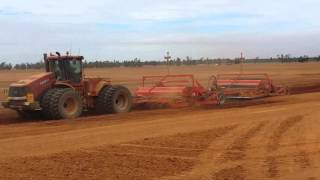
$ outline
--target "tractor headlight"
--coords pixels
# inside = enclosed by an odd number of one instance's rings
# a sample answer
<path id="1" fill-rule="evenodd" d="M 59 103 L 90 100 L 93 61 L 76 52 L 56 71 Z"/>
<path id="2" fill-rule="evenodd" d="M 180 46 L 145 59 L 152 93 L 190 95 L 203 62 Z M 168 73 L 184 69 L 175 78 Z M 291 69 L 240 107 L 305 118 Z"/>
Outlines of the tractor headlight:
<path id="1" fill-rule="evenodd" d="M 34 101 L 34 94 L 32 93 L 27 93 L 27 97 L 26 95 L 27 99 L 28 104 L 29 103 L 33 103 Z"/>

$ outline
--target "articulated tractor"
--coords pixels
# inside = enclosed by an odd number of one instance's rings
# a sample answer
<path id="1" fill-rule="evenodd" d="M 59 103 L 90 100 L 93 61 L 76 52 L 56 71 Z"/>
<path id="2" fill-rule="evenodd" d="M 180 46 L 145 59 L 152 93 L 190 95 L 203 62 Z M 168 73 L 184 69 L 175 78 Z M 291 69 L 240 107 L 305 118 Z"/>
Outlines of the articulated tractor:
<path id="1" fill-rule="evenodd" d="M 81 115 L 84 110 L 93 110 L 99 114 L 110 113 L 122 113 L 130 111 L 132 104 L 132 97 L 130 92 L 126 87 L 119 85 L 112 85 L 110 80 L 102 78 L 86 78 L 83 74 L 83 56 L 72 56 L 68 54 L 62 56 L 57 51 L 56 55 L 50 54 L 51 55 L 44 54 L 45 72 L 43 73 L 32 76 L 24 80 L 19 81 L 10 85 L 8 95 L 7 101 L 2 103 L 5 108 L 9 108 L 17 111 L 20 116 L 28 116 L 35 113 L 38 114 L 40 113 L 48 119 L 66 119 L 75 118 Z"/>

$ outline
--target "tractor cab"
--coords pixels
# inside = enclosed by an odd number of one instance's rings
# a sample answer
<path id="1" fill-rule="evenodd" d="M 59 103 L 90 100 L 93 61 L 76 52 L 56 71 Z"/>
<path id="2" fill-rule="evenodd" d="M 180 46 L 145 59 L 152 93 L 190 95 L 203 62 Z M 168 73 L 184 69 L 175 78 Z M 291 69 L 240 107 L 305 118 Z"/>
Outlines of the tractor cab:
<path id="1" fill-rule="evenodd" d="M 70 56 L 68 52 L 66 55 L 62 56 L 57 51 L 56 55 L 50 54 L 48 57 L 47 54 L 44 54 L 44 58 L 45 62 L 46 72 L 50 72 L 54 73 L 55 76 L 57 81 L 68 81 L 74 83 L 80 83 L 82 79 L 83 75 L 82 70 L 82 64 L 83 56 Z"/>

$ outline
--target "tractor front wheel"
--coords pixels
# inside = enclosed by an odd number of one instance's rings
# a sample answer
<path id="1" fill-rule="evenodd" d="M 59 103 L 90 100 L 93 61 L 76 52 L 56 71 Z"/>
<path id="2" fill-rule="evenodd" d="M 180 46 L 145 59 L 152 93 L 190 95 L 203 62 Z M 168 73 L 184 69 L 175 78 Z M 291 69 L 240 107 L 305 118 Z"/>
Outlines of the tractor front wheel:
<path id="1" fill-rule="evenodd" d="M 56 88 L 52 88 L 54 89 L 49 89 L 49 90 L 45 92 L 41 99 L 40 103 L 41 109 L 42 107 L 42 112 L 45 117 L 45 118 L 50 119 L 51 117 L 51 113 L 50 108 L 51 100 L 50 102 L 51 97 L 55 91 L 60 90 Z"/>
<path id="2" fill-rule="evenodd" d="M 51 101 L 43 104 L 48 104 L 46 108 L 48 108 L 47 109 L 43 111 L 48 118 L 53 119 L 70 119 L 78 117 L 81 115 L 83 108 L 83 104 L 81 96 L 74 90 L 69 88 L 63 88 L 59 89 L 54 89 L 54 91 L 49 93 L 48 96 L 50 97 L 46 97 L 45 100 Z"/>

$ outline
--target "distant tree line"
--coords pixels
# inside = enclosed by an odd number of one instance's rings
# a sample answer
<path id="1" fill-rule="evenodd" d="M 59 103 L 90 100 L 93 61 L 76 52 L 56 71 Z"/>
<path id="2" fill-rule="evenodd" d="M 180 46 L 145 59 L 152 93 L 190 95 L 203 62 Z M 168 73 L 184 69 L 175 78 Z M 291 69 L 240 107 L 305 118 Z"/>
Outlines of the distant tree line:
<path id="1" fill-rule="evenodd" d="M 243 59 L 239 58 L 231 59 L 225 59 L 221 58 L 211 59 L 207 58 L 193 59 L 188 56 L 182 59 L 178 57 L 167 62 L 163 60 L 161 61 L 157 61 L 153 60 L 149 61 L 141 61 L 140 59 L 136 58 L 132 60 L 126 60 L 122 61 L 112 60 L 114 61 L 106 60 L 84 61 L 83 64 L 85 68 L 101 68 L 124 67 L 141 67 L 146 65 L 150 65 L 154 66 L 159 65 L 169 65 L 176 66 L 187 65 L 210 64 L 219 64 L 217 65 L 225 64 L 229 64 L 252 63 L 295 63 L 316 62 L 320 62 L 320 56 L 316 57 L 303 56 L 297 57 L 292 57 L 288 54 L 282 54 L 275 57 L 265 58 L 261 58 L 257 57 L 252 59 Z M 21 63 L 13 65 L 10 63 L 0 62 L 0 70 L 7 70 L 16 69 L 20 70 L 33 69 L 44 69 L 44 62 L 30 63 Z"/>
<path id="2" fill-rule="evenodd" d="M 276 58 L 272 57 L 268 59 L 261 59 L 258 57 L 251 59 L 245 60 L 245 63 L 297 63 L 314 62 L 320 62 L 320 56 L 316 57 L 310 57 L 306 55 L 297 57 L 293 57 L 289 54 L 280 54 L 282 55 L 277 55 L 277 57 Z"/>
<path id="3" fill-rule="evenodd" d="M 0 65 L 0 70 L 11 70 L 12 69 L 12 65 L 10 62 L 9 64 L 5 62 L 1 62 Z"/>
<path id="4" fill-rule="evenodd" d="M 43 62 L 31 63 L 23 63 L 12 65 L 11 63 L 1 62 L 0 63 L 0 70 L 5 70 L 18 69 L 22 70 L 29 69 L 40 69 L 44 68 L 44 64 Z"/>

